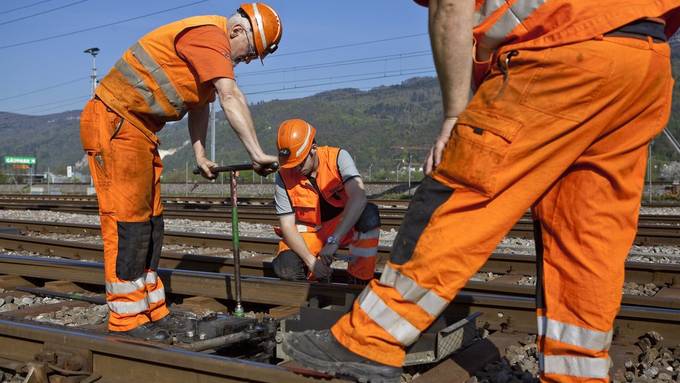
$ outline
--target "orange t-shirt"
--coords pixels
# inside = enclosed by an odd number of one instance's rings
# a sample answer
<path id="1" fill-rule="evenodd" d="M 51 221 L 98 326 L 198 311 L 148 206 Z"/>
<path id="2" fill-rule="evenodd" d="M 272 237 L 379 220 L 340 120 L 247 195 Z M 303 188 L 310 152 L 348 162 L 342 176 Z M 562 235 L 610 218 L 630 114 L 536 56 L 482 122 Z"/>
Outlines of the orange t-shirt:
<path id="1" fill-rule="evenodd" d="M 175 48 L 179 56 L 186 61 L 197 75 L 199 83 L 204 84 L 214 79 L 223 77 L 227 78 L 234 79 L 234 73 L 233 66 L 230 55 L 231 50 L 229 40 L 225 31 L 214 25 L 205 25 L 189 29 L 180 34 L 175 43 Z"/>

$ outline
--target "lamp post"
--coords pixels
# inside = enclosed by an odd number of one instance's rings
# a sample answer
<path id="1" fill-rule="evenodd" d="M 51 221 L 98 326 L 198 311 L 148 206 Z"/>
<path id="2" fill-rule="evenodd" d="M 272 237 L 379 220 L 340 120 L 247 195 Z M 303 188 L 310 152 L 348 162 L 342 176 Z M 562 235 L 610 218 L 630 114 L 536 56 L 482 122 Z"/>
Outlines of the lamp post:
<path id="1" fill-rule="evenodd" d="M 92 47 L 85 50 L 82 52 L 85 53 L 90 54 L 92 57 L 92 75 L 91 73 L 92 86 L 91 97 L 94 97 L 95 91 L 97 84 L 96 61 L 96 57 L 100 50 L 100 49 L 96 47 Z"/>
<path id="2" fill-rule="evenodd" d="M 369 182 L 372 181 L 371 173 L 373 164 L 372 162 L 369 166 L 368 171 L 368 180 Z"/>

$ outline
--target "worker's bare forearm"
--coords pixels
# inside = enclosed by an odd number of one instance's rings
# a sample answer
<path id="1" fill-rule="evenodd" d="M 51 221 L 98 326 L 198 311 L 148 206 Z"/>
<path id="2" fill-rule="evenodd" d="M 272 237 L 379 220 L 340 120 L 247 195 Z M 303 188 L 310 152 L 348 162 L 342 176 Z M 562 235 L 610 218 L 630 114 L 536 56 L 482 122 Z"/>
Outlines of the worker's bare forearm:
<path id="1" fill-rule="evenodd" d="M 444 117 L 456 117 L 463 111 L 468 103 L 472 71 L 473 40 L 474 0 L 430 0 L 429 11 L 429 30 L 435 66 L 439 79 L 442 95 Z"/>
<path id="2" fill-rule="evenodd" d="M 283 239 L 290 249 L 294 252 L 308 265 L 312 264 L 316 258 L 315 254 L 311 253 L 304 240 L 298 231 L 294 222 L 294 217 L 283 216 L 280 221 Z M 293 222 L 291 222 L 289 218 L 293 218 Z"/>
<path id="3" fill-rule="evenodd" d="M 226 118 L 237 135 L 244 145 L 251 158 L 255 159 L 259 159 L 263 157 L 264 153 L 258 141 L 252 118 L 245 97 L 241 92 L 237 89 L 229 94 L 222 95 L 220 99 Z"/>
<path id="4" fill-rule="evenodd" d="M 192 145 L 196 159 L 205 157 L 205 146 L 209 114 L 209 106 L 205 105 L 204 107 L 190 111 L 188 118 L 188 128 Z"/>
<path id="5" fill-rule="evenodd" d="M 336 238 L 340 239 L 344 237 L 349 230 L 354 226 L 360 217 L 366 205 L 367 200 L 363 184 L 360 178 L 355 178 L 347 181 L 346 187 L 349 197 L 348 201 L 343 210 L 342 215 L 342 220 L 337 226 L 333 234 Z"/>

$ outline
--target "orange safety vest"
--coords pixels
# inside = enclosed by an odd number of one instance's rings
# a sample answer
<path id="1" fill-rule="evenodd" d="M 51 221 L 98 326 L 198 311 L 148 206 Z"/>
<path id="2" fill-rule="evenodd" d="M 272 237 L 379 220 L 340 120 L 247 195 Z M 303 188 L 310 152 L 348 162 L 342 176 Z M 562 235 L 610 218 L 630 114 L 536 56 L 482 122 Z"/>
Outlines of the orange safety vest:
<path id="1" fill-rule="evenodd" d="M 96 94 L 107 106 L 139 128 L 146 134 L 155 139 L 154 135 L 169 121 L 176 121 L 182 119 L 189 109 L 204 105 L 214 100 L 215 93 L 213 85 L 209 83 L 200 84 L 188 65 L 175 51 L 175 42 L 179 34 L 189 28 L 205 25 L 215 25 L 227 32 L 227 18 L 222 16 L 196 16 L 169 23 L 147 34 L 127 50 L 97 87 Z"/>
<path id="2" fill-rule="evenodd" d="M 666 22 L 666 34 L 670 37 L 680 24 L 680 0 L 664 0 L 628 2 L 617 0 L 476 0 L 475 26 L 473 31 L 476 49 L 475 82 L 479 85 L 497 54 L 514 49 L 527 48 L 544 48 L 588 40 L 616 29 L 641 18 L 663 18 Z M 415 0 L 422 5 L 426 5 L 426 0 Z"/>
<path id="3" fill-rule="evenodd" d="M 280 169 L 279 173 L 285 186 L 292 205 L 294 209 L 297 224 L 307 226 L 309 231 L 313 231 L 321 224 L 320 199 L 316 189 L 308 178 L 290 169 Z M 348 198 L 341 175 L 338 168 L 337 161 L 340 148 L 324 146 L 317 149 L 317 155 L 319 162 L 316 178 L 316 182 L 320 193 L 329 204 L 336 207 L 344 207 Z"/>

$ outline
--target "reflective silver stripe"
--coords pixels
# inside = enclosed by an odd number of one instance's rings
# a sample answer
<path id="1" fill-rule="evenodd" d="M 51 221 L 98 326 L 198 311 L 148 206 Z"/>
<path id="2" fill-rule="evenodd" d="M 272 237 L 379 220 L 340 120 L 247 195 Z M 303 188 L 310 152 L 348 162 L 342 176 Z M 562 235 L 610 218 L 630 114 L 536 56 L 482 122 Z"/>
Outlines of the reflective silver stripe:
<path id="1" fill-rule="evenodd" d="M 488 31 L 486 31 L 480 42 L 480 46 L 494 49 L 500 45 L 511 32 L 525 20 L 528 16 L 545 2 L 545 0 L 518 0 L 510 7 L 505 10 L 503 14 Z M 485 2 L 482 12 L 482 20 L 488 17 L 505 3 L 505 1 L 494 0 Z"/>
<path id="2" fill-rule="evenodd" d="M 312 227 L 307 225 L 298 224 L 296 227 L 299 233 L 310 232 L 314 232 L 318 231 L 321 227 L 322 226 L 318 226 Z"/>
<path id="3" fill-rule="evenodd" d="M 448 301 L 442 298 L 435 292 L 419 286 L 416 282 L 387 265 L 386 264 L 383 271 L 380 279 L 380 283 L 396 288 L 403 298 L 416 304 L 431 315 L 435 317 L 439 315 L 444 309 L 448 305 Z"/>
<path id="4" fill-rule="evenodd" d="M 355 239 L 359 239 L 363 240 L 368 239 L 379 239 L 380 232 L 380 228 L 377 228 L 364 233 L 360 232 L 355 232 Z"/>
<path id="5" fill-rule="evenodd" d="M 108 302 L 108 306 L 110 310 L 118 314 L 137 314 L 145 311 L 149 309 L 147 298 L 140 299 L 142 300 L 132 302 L 112 301 Z"/>
<path id="6" fill-rule="evenodd" d="M 609 358 L 594 358 L 571 356 L 560 356 L 539 354 L 539 367 L 544 374 L 551 374 L 580 377 L 588 378 L 605 379 L 609 377 L 610 362 Z"/>
<path id="7" fill-rule="evenodd" d="M 151 303 L 156 303 L 165 300 L 165 295 L 164 288 L 160 288 L 155 290 L 148 293 L 148 302 Z"/>
<path id="8" fill-rule="evenodd" d="M 538 335 L 546 337 L 560 342 L 569 344 L 595 351 L 608 350 L 612 340 L 613 331 L 603 332 L 594 330 L 590 330 L 585 328 L 557 321 L 540 315 L 537 319 Z"/>
<path id="9" fill-rule="evenodd" d="M 377 253 L 377 246 L 368 248 L 360 247 L 356 247 L 350 244 L 349 248 L 349 252 L 350 256 L 359 257 L 371 257 L 376 255 Z"/>
<path id="10" fill-rule="evenodd" d="M 157 282 L 158 277 L 156 272 L 154 271 L 148 271 L 145 276 L 145 284 L 148 284 L 155 285 Z"/>
<path id="11" fill-rule="evenodd" d="M 144 279 L 140 277 L 132 281 L 114 282 L 106 282 L 106 292 L 110 294 L 115 294 L 119 295 L 128 294 L 145 289 L 144 283 Z"/>
<path id="12" fill-rule="evenodd" d="M 362 310 L 375 322 L 404 346 L 410 345 L 418 338 L 420 331 L 409 322 L 401 317 L 395 312 L 377 295 L 367 286 L 359 297 L 358 301 Z"/>
<path id="13" fill-rule="evenodd" d="M 258 8 L 257 3 L 253 3 L 254 14 L 258 27 L 260 37 L 263 49 L 264 50 L 266 51 L 268 46 L 266 39 L 266 37 L 264 31 L 264 26 L 262 18 Z"/>
<path id="14" fill-rule="evenodd" d="M 132 87 L 136 89 L 137 93 L 143 98 L 145 102 L 150 108 L 152 113 L 157 116 L 165 116 L 166 113 L 162 106 L 156 102 L 155 97 L 151 91 L 139 76 L 135 70 L 123 59 L 119 59 L 114 66 L 125 78 Z"/>
<path id="15" fill-rule="evenodd" d="M 151 55 L 149 55 L 139 43 L 135 43 L 130 49 L 132 53 L 153 78 L 169 102 L 173 107 L 176 113 L 181 116 L 186 112 L 185 103 L 184 101 L 171 82 L 167 75 Z"/>
<path id="16" fill-rule="evenodd" d="M 311 127 L 307 122 L 307 129 L 305 138 L 302 145 L 301 146 L 296 152 L 296 157 L 298 157 L 305 151 L 307 146 L 310 144 L 311 132 Z"/>

